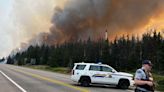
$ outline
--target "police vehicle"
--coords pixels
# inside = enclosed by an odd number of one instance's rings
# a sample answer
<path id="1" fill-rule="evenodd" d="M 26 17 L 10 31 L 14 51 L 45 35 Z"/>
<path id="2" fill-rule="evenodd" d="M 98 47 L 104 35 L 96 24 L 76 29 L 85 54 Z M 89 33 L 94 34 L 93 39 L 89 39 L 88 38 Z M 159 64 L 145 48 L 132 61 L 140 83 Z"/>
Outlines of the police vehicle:
<path id="1" fill-rule="evenodd" d="M 71 79 L 75 82 L 80 84 L 82 86 L 89 86 L 91 84 L 96 84 L 111 85 L 115 85 L 119 88 L 124 89 L 128 89 L 130 85 L 131 86 L 133 86 L 134 85 L 133 76 L 132 74 L 121 72 L 117 72 L 115 69 L 108 65 L 104 64 L 86 63 L 75 63 L 73 68 L 72 71 Z"/>

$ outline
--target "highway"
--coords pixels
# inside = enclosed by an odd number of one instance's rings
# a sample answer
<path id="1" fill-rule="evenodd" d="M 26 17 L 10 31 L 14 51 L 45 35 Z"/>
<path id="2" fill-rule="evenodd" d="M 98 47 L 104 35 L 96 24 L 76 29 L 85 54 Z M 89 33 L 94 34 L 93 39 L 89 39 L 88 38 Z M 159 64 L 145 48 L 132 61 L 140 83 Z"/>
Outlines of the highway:
<path id="1" fill-rule="evenodd" d="M 62 74 L 51 72 L 39 70 L 33 69 L 17 66 L 2 64 L 0 64 L 0 92 L 133 92 L 133 90 L 131 89 L 126 90 L 116 89 L 115 87 L 109 86 L 100 86 L 82 87 L 75 84 L 77 83 L 72 82 L 70 79 L 70 75 Z"/>

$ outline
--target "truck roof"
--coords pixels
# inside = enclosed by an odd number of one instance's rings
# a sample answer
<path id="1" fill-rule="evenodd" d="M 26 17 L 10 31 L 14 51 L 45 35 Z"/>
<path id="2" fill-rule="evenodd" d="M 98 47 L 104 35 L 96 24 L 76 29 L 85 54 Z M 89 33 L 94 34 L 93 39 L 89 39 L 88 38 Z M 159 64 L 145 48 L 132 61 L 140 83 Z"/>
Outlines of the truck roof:
<path id="1" fill-rule="evenodd" d="M 80 63 L 74 63 L 77 64 L 82 64 L 95 65 L 106 65 L 108 64 L 96 63 L 88 63 L 82 62 Z"/>

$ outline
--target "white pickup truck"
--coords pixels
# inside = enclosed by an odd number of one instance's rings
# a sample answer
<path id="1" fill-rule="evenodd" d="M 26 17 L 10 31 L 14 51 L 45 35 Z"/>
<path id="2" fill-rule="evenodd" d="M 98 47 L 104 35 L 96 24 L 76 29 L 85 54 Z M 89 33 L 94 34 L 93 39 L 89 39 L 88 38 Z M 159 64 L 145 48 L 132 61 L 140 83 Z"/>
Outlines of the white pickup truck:
<path id="1" fill-rule="evenodd" d="M 133 75 L 128 73 L 118 72 L 110 66 L 105 64 L 86 63 L 75 63 L 75 64 L 72 70 L 72 74 L 71 79 L 75 82 L 79 83 L 83 86 L 89 86 L 91 84 L 96 84 L 115 85 L 120 88 L 123 89 L 127 89 L 130 87 L 128 86 L 132 86 L 134 85 L 133 76 Z"/>

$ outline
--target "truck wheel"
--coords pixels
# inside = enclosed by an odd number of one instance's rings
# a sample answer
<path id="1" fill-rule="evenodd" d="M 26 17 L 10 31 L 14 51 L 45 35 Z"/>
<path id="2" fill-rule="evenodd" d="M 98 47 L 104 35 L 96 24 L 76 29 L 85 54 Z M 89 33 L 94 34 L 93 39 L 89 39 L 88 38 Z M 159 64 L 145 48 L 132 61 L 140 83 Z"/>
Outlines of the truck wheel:
<path id="1" fill-rule="evenodd" d="M 129 85 L 129 81 L 124 79 L 122 80 L 120 80 L 117 86 L 118 88 L 123 89 L 128 89 L 130 84 Z"/>
<path id="2" fill-rule="evenodd" d="M 84 77 L 85 78 L 81 78 L 80 82 L 81 86 L 88 87 L 90 84 L 90 80 L 88 78 Z"/>

